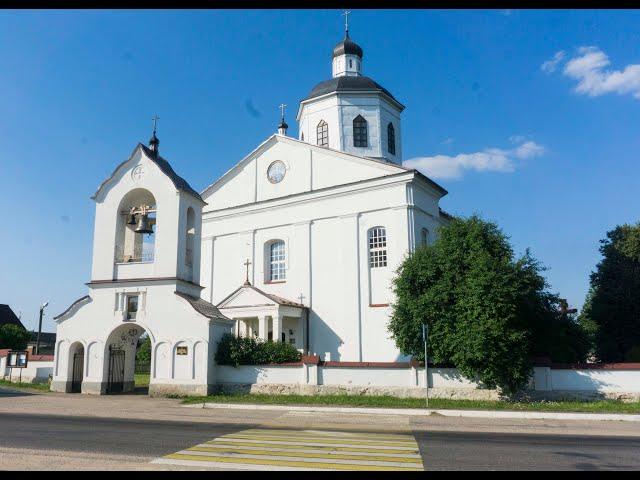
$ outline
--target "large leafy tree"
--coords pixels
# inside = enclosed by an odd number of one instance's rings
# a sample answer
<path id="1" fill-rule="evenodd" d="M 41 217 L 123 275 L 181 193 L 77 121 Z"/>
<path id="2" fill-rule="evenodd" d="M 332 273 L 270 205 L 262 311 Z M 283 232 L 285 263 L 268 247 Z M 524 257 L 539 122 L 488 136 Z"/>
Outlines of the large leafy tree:
<path id="1" fill-rule="evenodd" d="M 0 326 L 0 348 L 17 350 L 21 350 L 25 349 L 30 338 L 31 334 L 26 329 L 14 324 L 5 324 Z"/>
<path id="2" fill-rule="evenodd" d="M 634 225 L 624 224 L 606 233 L 606 238 L 601 241 L 600 251 L 603 257 L 590 277 L 590 290 L 579 319 L 592 334 L 595 342 L 595 353 L 598 360 L 611 362 L 628 361 L 640 361 L 640 222 Z"/>
<path id="3" fill-rule="evenodd" d="M 558 313 L 558 297 L 547 292 L 547 285 L 540 273 L 542 269 L 538 262 L 527 252 L 522 258 L 516 259 L 507 238 L 495 223 L 484 221 L 476 215 L 466 219 L 458 218 L 439 230 L 439 239 L 433 244 L 419 248 L 402 263 L 393 282 L 396 299 L 389 329 L 402 352 L 424 360 L 421 332 L 423 322 L 430 327 L 429 347 L 430 359 L 437 363 L 454 364 L 465 376 L 478 379 L 489 388 L 499 387 L 507 392 L 515 392 L 525 385 L 531 373 L 531 356 L 536 355 L 549 355 L 556 344 L 547 337 L 549 330 L 563 321 L 564 317 Z"/>

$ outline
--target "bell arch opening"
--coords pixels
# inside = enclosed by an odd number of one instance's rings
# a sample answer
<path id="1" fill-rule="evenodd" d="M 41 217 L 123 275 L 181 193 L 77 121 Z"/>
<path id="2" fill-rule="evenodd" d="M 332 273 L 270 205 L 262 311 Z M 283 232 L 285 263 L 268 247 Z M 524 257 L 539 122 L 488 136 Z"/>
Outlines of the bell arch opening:
<path id="1" fill-rule="evenodd" d="M 116 223 L 115 255 L 114 263 L 132 263 L 153 262 L 155 257 L 155 242 L 157 223 L 157 210 L 155 198 L 151 192 L 145 189 L 138 188 L 128 192 L 122 199 L 118 207 Z"/>

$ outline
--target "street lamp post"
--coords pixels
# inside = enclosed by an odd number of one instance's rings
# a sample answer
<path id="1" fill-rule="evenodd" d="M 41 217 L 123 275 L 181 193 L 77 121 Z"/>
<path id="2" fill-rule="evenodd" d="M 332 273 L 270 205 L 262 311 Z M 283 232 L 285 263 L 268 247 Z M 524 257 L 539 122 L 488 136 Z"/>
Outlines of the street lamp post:
<path id="1" fill-rule="evenodd" d="M 41 306 L 39 310 L 39 326 L 37 338 L 36 343 L 36 349 L 35 354 L 39 355 L 39 348 L 41 331 L 42 325 L 43 313 L 48 304 L 48 301 L 41 305 Z"/>
<path id="2" fill-rule="evenodd" d="M 429 403 L 428 380 L 428 358 L 427 354 L 428 354 L 427 350 L 428 336 L 428 327 L 427 323 L 422 325 L 422 330 L 424 346 L 424 350 L 425 378 L 426 400 L 426 406 L 428 409 Z"/>

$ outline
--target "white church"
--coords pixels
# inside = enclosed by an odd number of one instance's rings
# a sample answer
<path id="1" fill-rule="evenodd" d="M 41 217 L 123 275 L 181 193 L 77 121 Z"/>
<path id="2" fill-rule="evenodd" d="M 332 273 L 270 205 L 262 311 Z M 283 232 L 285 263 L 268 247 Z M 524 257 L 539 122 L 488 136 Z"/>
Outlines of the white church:
<path id="1" fill-rule="evenodd" d="M 298 107 L 298 138 L 288 137 L 284 114 L 278 130 L 199 194 L 161 157 L 155 128 L 148 147 L 138 143 L 131 154 L 99 187 L 93 196 L 96 206 L 91 277 L 87 293 L 58 315 L 53 390 L 100 394 L 132 390 L 137 339 L 146 331 L 152 342 L 150 394 L 176 393 L 208 394 L 216 388 L 215 350 L 224 333 L 291 343 L 303 354 L 334 362 L 393 362 L 409 360 L 399 352 L 387 329 L 393 300 L 391 281 L 400 262 L 418 245 L 434 240 L 438 227 L 452 218 L 439 208 L 439 200 L 448 192 L 418 171 L 402 167 L 401 116 L 404 107 L 389 91 L 362 73 L 363 51 L 347 34 L 333 50 L 331 78 L 316 85 Z"/>

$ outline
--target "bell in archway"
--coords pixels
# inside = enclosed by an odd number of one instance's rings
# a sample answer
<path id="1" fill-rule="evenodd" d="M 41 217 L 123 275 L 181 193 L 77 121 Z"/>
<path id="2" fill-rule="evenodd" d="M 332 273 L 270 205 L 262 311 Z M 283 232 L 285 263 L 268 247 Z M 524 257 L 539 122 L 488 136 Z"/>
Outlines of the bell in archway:
<path id="1" fill-rule="evenodd" d="M 131 214 L 130 213 L 129 218 L 127 222 L 127 225 L 136 225 L 136 223 L 137 223 L 135 218 L 135 214 Z"/>
<path id="2" fill-rule="evenodd" d="M 135 229 L 135 233 L 147 234 L 151 234 L 154 233 L 150 225 L 148 215 L 146 214 L 140 214 L 139 217 L 137 225 Z"/>

